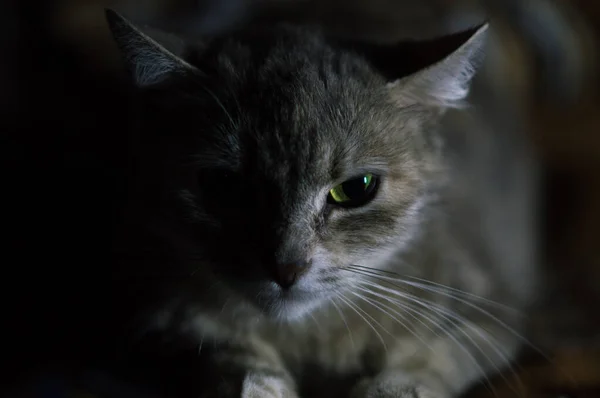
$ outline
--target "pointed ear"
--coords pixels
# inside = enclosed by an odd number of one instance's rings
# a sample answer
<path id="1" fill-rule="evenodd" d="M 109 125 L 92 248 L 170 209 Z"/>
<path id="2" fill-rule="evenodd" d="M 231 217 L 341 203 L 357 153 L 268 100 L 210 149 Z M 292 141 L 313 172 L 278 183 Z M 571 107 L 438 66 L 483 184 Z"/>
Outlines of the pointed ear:
<path id="1" fill-rule="evenodd" d="M 181 58 L 185 50 L 184 41 L 170 35 L 162 34 L 161 44 L 147 35 L 114 10 L 105 9 L 106 17 L 111 32 L 123 56 L 136 85 L 140 87 L 144 87 L 160 83 L 172 76 L 195 68 Z M 169 50 L 164 46 L 167 41 Z"/>
<path id="2" fill-rule="evenodd" d="M 442 60 L 403 78 L 390 83 L 393 98 L 402 106 L 408 106 L 414 104 L 421 104 L 443 108 L 454 108 L 461 107 L 469 93 L 471 82 L 478 69 L 482 65 L 484 58 L 484 45 L 487 37 L 488 23 L 477 30 L 456 50 Z"/>

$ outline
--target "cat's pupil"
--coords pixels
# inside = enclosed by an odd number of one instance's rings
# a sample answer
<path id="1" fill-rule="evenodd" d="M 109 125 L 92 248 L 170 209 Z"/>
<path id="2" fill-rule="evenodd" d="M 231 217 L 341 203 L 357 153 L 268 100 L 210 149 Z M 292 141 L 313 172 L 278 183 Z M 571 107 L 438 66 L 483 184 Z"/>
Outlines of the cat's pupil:
<path id="1" fill-rule="evenodd" d="M 357 207 L 365 204 L 373 198 L 375 193 L 375 189 L 378 181 L 377 177 L 371 174 L 367 174 L 346 181 L 330 190 L 328 197 L 328 203 L 348 207 Z"/>

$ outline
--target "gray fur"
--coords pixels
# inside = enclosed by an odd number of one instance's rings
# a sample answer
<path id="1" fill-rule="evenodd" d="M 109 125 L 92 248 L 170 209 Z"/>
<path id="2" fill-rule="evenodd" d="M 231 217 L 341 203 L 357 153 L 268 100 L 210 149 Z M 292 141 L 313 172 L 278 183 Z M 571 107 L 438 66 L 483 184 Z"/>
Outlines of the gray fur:
<path id="1" fill-rule="evenodd" d="M 497 163 L 475 162 L 482 174 L 470 173 L 480 145 L 449 145 L 454 137 L 442 135 L 441 122 L 449 109 L 462 105 L 480 57 L 486 27 L 446 59 L 412 75 L 386 79 L 362 55 L 340 47 L 317 32 L 285 25 L 208 40 L 194 51 L 170 52 L 150 41 L 117 14 L 109 12 L 109 22 L 140 91 L 138 191 L 131 214 L 137 214 L 145 226 L 172 248 L 172 261 L 161 266 L 182 270 L 186 277 L 177 282 L 154 327 L 176 327 L 180 333 L 197 337 L 200 353 L 210 355 L 216 369 L 242 368 L 241 380 L 220 380 L 213 386 L 224 395 L 254 397 L 334 396 L 333 392 L 360 397 L 455 397 L 472 384 L 508 365 L 520 345 L 521 318 L 510 310 L 484 301 L 493 300 L 521 311 L 530 299 L 535 277 L 529 251 L 499 252 L 495 223 L 501 210 L 507 217 L 525 201 L 504 207 L 489 204 L 490 198 L 477 192 L 479 182 L 491 183 L 484 167 L 503 169 Z M 367 172 L 382 176 L 375 200 L 356 209 L 332 208 L 325 200 L 332 186 Z M 310 267 L 287 293 L 270 279 L 269 266 L 301 259 L 310 260 Z M 522 233 L 527 216 L 502 227 L 502 233 Z M 505 199 L 509 199 L 514 173 L 511 169 Z M 525 268 L 515 270 L 511 262 Z"/>

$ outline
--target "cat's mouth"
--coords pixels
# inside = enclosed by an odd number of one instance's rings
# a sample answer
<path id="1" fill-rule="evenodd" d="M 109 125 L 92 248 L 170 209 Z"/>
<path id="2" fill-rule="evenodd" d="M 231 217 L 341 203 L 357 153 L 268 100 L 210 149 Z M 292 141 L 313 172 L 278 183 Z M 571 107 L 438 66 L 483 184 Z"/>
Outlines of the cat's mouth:
<path id="1" fill-rule="evenodd" d="M 269 318 L 292 320 L 306 315 L 319 306 L 323 301 L 327 300 L 327 292 L 316 288 L 303 277 L 290 286 L 284 286 L 264 274 L 260 275 L 254 274 L 250 275 L 238 275 L 234 278 L 225 274 L 220 278 L 221 282 L 228 286 L 231 293 L 237 293 L 238 297 L 243 300 L 260 313 Z"/>
<path id="2" fill-rule="evenodd" d="M 291 320 L 300 318 L 310 313 L 321 303 L 323 299 L 320 294 L 297 288 L 293 289 L 283 289 L 275 283 L 266 283 L 256 296 L 255 303 L 261 312 L 270 318 Z"/>

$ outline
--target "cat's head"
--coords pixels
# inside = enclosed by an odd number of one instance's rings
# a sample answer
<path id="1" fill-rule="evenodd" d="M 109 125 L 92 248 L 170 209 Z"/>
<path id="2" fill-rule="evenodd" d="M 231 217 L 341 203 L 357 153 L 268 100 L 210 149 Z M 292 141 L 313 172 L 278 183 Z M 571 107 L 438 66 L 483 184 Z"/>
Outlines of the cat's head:
<path id="1" fill-rule="evenodd" d="M 463 103 L 478 62 L 486 28 L 481 28 L 456 49 L 431 66 L 411 71 L 409 66 L 419 53 L 418 46 L 371 47 L 330 40 L 320 33 L 301 28 L 282 26 L 243 31 L 208 40 L 185 42 L 175 38 L 155 41 L 117 14 L 109 10 L 108 22 L 136 83 L 138 100 L 137 141 L 139 204 L 149 224 L 175 248 L 173 263 L 198 277 L 214 278 L 272 316 L 294 318 L 351 287 L 357 275 L 344 270 L 349 264 L 380 268 L 418 232 L 423 209 L 441 172 L 437 124 L 445 110 Z"/>

